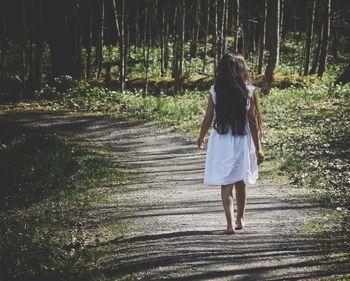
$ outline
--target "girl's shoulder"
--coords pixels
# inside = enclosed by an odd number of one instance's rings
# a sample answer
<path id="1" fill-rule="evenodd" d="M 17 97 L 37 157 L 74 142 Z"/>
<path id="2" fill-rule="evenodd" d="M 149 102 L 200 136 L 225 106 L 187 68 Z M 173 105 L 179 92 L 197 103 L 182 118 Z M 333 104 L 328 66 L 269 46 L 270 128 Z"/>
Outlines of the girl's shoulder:
<path id="1" fill-rule="evenodd" d="M 216 104 L 216 98 L 215 85 L 213 85 L 211 86 L 209 91 L 212 97 L 213 103 Z"/>
<path id="2" fill-rule="evenodd" d="M 247 86 L 248 92 L 250 99 L 252 97 L 254 92 L 256 88 L 254 85 L 248 84 Z"/>

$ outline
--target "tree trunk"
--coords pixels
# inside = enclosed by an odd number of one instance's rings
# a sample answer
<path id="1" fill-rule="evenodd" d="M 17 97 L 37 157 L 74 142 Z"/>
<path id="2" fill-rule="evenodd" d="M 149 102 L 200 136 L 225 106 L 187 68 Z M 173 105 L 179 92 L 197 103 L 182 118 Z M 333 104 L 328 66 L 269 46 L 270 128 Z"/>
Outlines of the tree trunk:
<path id="1" fill-rule="evenodd" d="M 7 42 L 7 28 L 6 23 L 7 25 L 6 19 L 6 15 L 4 7 L 3 6 L 5 5 L 2 5 L 1 10 L 1 16 L 3 23 L 2 22 L 1 39 L 1 47 L 0 66 L 0 81 L 3 81 L 5 77 L 5 61 L 7 50 L 6 46 Z"/>
<path id="2" fill-rule="evenodd" d="M 164 44 L 164 68 L 165 76 L 167 72 L 169 67 L 169 35 L 170 11 L 170 2 L 168 1 L 166 6 L 167 10 L 167 14 L 166 12 L 167 17 L 165 21 L 165 27 Z"/>
<path id="3" fill-rule="evenodd" d="M 281 1 L 280 4 L 280 38 L 282 38 L 284 30 L 284 16 L 285 4 L 285 0 L 279 0 Z"/>
<path id="4" fill-rule="evenodd" d="M 235 19 L 234 26 L 234 52 L 238 53 L 238 47 L 239 35 L 240 17 L 240 0 L 236 0 L 236 7 L 234 19 Z"/>
<path id="5" fill-rule="evenodd" d="M 93 11 L 93 4 L 92 0 L 88 0 L 90 1 L 87 1 L 88 9 L 88 38 L 86 54 L 86 79 L 89 80 L 90 80 L 91 76 L 91 57 L 92 39 L 92 29 Z"/>
<path id="6" fill-rule="evenodd" d="M 129 9 L 127 5 L 126 6 L 124 1 L 124 9 L 123 13 L 124 17 L 123 21 L 124 35 L 124 53 L 123 51 L 124 58 L 124 62 L 123 64 L 124 68 L 123 72 L 123 76 L 124 90 L 126 87 L 127 76 L 128 70 L 128 61 L 130 46 L 130 35 L 128 23 L 129 21 Z"/>
<path id="7" fill-rule="evenodd" d="M 223 26 L 222 45 L 222 49 L 221 56 L 223 56 L 226 52 L 227 46 L 227 42 L 228 24 L 228 11 L 229 13 L 228 4 L 228 0 L 224 0 L 224 9 L 223 14 L 224 18 L 223 21 Z"/>
<path id="8" fill-rule="evenodd" d="M 175 78 L 175 93 L 177 93 L 177 91 L 181 91 L 182 89 L 181 77 L 183 76 L 184 53 L 185 30 L 186 10 L 186 4 L 185 0 L 181 0 L 181 6 L 180 10 L 181 14 L 181 17 L 179 17 L 180 21 L 179 38 L 179 66 L 177 74 L 179 74 Z"/>
<path id="9" fill-rule="evenodd" d="M 330 28 L 330 18 L 331 0 L 327 0 L 326 4 L 324 8 L 323 19 L 324 21 L 323 26 L 324 24 L 322 35 L 322 40 L 320 53 L 319 66 L 317 76 L 322 77 L 326 69 L 328 53 L 329 44 Z"/>
<path id="10" fill-rule="evenodd" d="M 260 29 L 259 51 L 258 58 L 258 74 L 261 74 L 262 72 L 263 63 L 264 57 L 264 52 L 266 40 L 266 36 L 267 16 L 267 0 L 263 0 L 262 6 L 263 8 L 262 9 Z"/>
<path id="11" fill-rule="evenodd" d="M 174 4 L 174 14 L 173 33 L 173 50 L 172 69 L 172 76 L 174 79 L 177 75 L 178 69 L 178 47 L 179 41 L 178 28 L 179 30 L 178 23 L 178 19 L 179 15 L 178 6 L 176 2 Z"/>
<path id="12" fill-rule="evenodd" d="M 206 16 L 207 16 L 206 20 L 205 35 L 204 50 L 203 61 L 202 72 L 205 73 L 206 67 L 207 52 L 207 48 L 209 32 L 210 14 L 210 5 L 208 0 L 207 5 Z"/>
<path id="13" fill-rule="evenodd" d="M 161 9 L 161 22 L 160 35 L 161 42 L 160 43 L 160 60 L 161 76 L 164 77 L 165 75 L 165 66 L 164 68 L 165 62 L 165 29 L 166 15 L 165 6 L 163 5 Z"/>
<path id="14" fill-rule="evenodd" d="M 320 54 L 322 41 L 323 26 L 322 13 L 322 4 L 320 1 L 316 1 L 316 18 L 318 18 L 317 27 L 317 34 L 316 39 L 317 41 L 316 46 L 313 51 L 313 59 L 311 68 L 309 74 L 315 74 L 319 63 Z"/>
<path id="15" fill-rule="evenodd" d="M 115 17 L 116 26 L 118 39 L 119 55 L 119 81 L 121 89 L 123 92 L 125 89 L 125 53 L 124 55 L 125 49 L 125 31 L 124 27 L 125 7 L 125 0 L 121 0 L 120 14 L 118 14 L 118 9 L 117 0 L 113 0 L 114 15 Z"/>
<path id="16" fill-rule="evenodd" d="M 104 4 L 105 6 L 104 0 L 96 0 L 97 8 L 98 19 L 97 24 L 97 31 L 96 48 L 96 52 L 95 67 L 97 70 L 97 76 L 96 74 L 98 81 L 101 77 L 102 68 L 103 62 L 103 55 L 104 35 L 104 17 L 105 13 Z"/>
<path id="17" fill-rule="evenodd" d="M 267 68 L 266 68 L 264 80 L 265 80 L 265 84 L 263 88 L 263 92 L 266 96 L 268 94 L 271 88 L 275 70 L 278 65 L 279 61 L 280 34 L 279 30 L 280 22 L 279 15 L 280 17 L 280 0 L 270 0 L 271 6 L 269 12 L 272 14 L 270 15 L 271 21 L 269 34 L 270 34 L 269 54 L 269 58 Z"/>
<path id="18" fill-rule="evenodd" d="M 314 24 L 315 14 L 316 1 L 312 0 L 307 3 L 307 23 L 306 40 L 305 45 L 304 62 L 304 66 L 303 64 L 304 71 L 303 75 L 308 75 L 309 73 L 310 56 L 311 44 L 312 39 L 313 35 Z"/>
<path id="19" fill-rule="evenodd" d="M 218 44 L 218 0 L 213 0 L 214 16 L 214 26 L 212 44 L 212 51 L 214 59 L 214 69 L 216 69 L 218 61 L 217 62 Z"/>
<path id="20" fill-rule="evenodd" d="M 149 2 L 148 0 L 146 1 L 145 16 L 145 25 L 144 27 L 146 31 L 145 36 L 146 43 L 145 64 L 145 80 L 146 80 L 144 93 L 147 95 L 149 90 L 149 64 L 150 54 L 151 34 L 152 23 L 151 16 L 151 12 L 149 8 Z"/>
<path id="21" fill-rule="evenodd" d="M 120 59 L 120 66 L 119 64 L 120 72 L 120 78 L 121 90 L 123 91 L 125 90 L 126 82 L 126 71 L 125 73 L 126 65 L 125 56 L 126 52 L 125 39 L 125 0 L 121 0 L 121 6 L 120 25 L 120 35 L 119 39 Z"/>
<path id="22" fill-rule="evenodd" d="M 135 22 L 135 34 L 134 41 L 135 39 L 134 43 L 135 41 L 134 51 L 136 54 L 138 46 L 140 41 L 140 37 L 139 20 L 139 7 L 137 4 L 135 8 L 136 9 Z"/>
<path id="23" fill-rule="evenodd" d="M 251 5 L 251 0 L 247 0 L 242 3 L 241 2 L 241 8 L 243 9 L 241 15 L 243 18 L 242 24 L 243 30 L 242 35 L 243 33 L 243 38 L 242 42 L 243 44 L 242 49 L 242 53 L 247 57 L 249 56 L 252 49 L 251 30 L 251 23 L 250 25 L 251 15 L 250 7 Z"/>
<path id="24" fill-rule="evenodd" d="M 56 77 L 63 75 L 69 75 L 78 80 L 83 79 L 83 70 L 81 50 L 81 41 L 79 23 L 79 8 L 77 0 L 62 0 L 60 1 L 53 1 L 49 3 L 46 3 L 49 14 L 48 18 L 49 20 L 49 41 L 52 63 L 53 76 Z"/>
<path id="25" fill-rule="evenodd" d="M 335 17 L 333 26 L 331 26 L 332 28 L 331 35 L 332 33 L 332 55 L 334 58 L 338 58 L 338 42 L 339 38 L 338 33 L 338 26 L 340 23 L 340 19 L 339 15 L 336 15 L 337 12 L 339 8 L 339 0 L 333 0 L 333 9 L 332 7 L 333 12 L 332 13 Z"/>
<path id="26" fill-rule="evenodd" d="M 195 58 L 197 55 L 197 48 L 199 36 L 200 19 L 199 15 L 200 11 L 200 0 L 194 0 L 193 5 L 194 3 L 193 7 L 194 11 L 193 12 L 194 16 L 192 30 L 191 28 L 192 34 L 191 32 L 192 38 L 192 39 L 190 43 L 190 58 L 188 71 L 188 75 L 190 75 L 191 71 L 192 62 L 192 58 Z"/>

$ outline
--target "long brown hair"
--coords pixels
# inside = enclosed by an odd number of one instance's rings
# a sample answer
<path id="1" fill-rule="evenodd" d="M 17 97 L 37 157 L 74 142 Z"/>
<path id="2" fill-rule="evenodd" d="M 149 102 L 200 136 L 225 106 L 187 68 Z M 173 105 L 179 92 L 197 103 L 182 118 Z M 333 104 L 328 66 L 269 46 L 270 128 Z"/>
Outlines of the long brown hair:
<path id="1" fill-rule="evenodd" d="M 247 109 L 246 108 L 249 97 L 248 92 L 247 85 L 251 84 L 251 80 L 248 71 L 244 58 L 240 55 L 236 55 L 232 53 L 226 53 L 219 62 L 215 74 L 215 81 L 216 103 L 215 107 L 216 113 L 216 118 L 214 122 L 214 127 L 218 132 L 220 134 L 226 134 L 231 130 L 232 135 L 245 135 L 246 133 Z M 260 114 L 256 104 L 257 116 L 260 124 Z M 250 102 L 256 102 L 255 97 Z"/>

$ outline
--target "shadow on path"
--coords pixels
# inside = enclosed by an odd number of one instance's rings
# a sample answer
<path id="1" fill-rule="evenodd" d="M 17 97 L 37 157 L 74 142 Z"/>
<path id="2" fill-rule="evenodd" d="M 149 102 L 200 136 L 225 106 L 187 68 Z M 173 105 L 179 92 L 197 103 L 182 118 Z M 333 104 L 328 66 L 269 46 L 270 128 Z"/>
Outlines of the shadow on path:
<path id="1" fill-rule="evenodd" d="M 110 226 L 117 222 L 123 222 L 130 225 L 130 234 L 125 237 L 115 237 L 96 246 L 96 250 L 105 253 L 99 260 L 99 269 L 96 275 L 111 279 L 122 278 L 129 280 L 282 280 L 329 280 L 334 276 L 349 276 L 348 257 L 341 258 L 342 246 L 338 237 L 315 239 L 306 235 L 302 228 L 304 224 L 309 224 L 320 215 L 320 209 L 316 206 L 309 205 L 300 200 L 290 188 L 274 182 L 260 182 L 256 187 L 249 187 L 249 193 L 246 228 L 235 235 L 224 235 L 220 234 L 225 225 L 225 220 L 220 200 L 220 190 L 216 187 L 206 187 L 202 183 L 204 160 L 204 153 L 196 149 L 194 139 L 168 129 L 160 129 L 151 124 L 136 120 L 114 119 L 102 116 L 82 116 L 65 113 L 56 113 L 0 112 L 0 125 L 4 122 L 16 122 L 29 127 L 39 127 L 72 137 L 106 149 L 126 164 L 142 169 L 135 176 L 135 181 L 122 191 L 130 199 L 88 210 L 88 214 L 91 221 L 90 227 Z M 110 186 L 110 193 L 120 192 L 119 186 Z"/>

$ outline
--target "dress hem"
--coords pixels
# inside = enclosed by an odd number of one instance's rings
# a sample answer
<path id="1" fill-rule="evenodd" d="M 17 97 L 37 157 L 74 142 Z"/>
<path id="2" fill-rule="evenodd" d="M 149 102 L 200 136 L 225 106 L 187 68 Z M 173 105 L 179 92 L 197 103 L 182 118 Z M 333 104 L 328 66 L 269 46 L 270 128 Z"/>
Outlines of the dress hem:
<path id="1" fill-rule="evenodd" d="M 247 186 L 247 184 L 251 185 L 255 185 L 257 183 L 257 179 L 259 178 L 257 178 L 253 181 L 246 180 L 244 179 L 240 179 L 228 182 L 218 183 L 210 183 L 206 181 L 204 181 L 204 185 L 210 186 L 214 186 L 225 185 L 234 184 L 238 182 L 243 181 Z"/>

